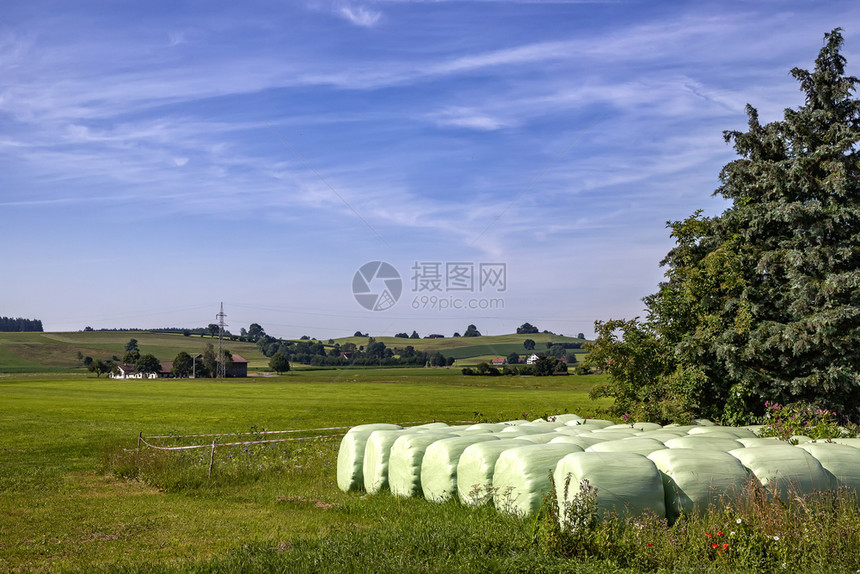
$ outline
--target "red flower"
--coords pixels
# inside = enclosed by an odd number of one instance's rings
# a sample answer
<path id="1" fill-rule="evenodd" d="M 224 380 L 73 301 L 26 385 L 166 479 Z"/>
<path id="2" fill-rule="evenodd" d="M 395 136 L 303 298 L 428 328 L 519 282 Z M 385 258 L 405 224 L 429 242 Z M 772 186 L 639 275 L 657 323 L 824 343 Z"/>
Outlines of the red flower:
<path id="1" fill-rule="evenodd" d="M 713 536 L 709 533 L 705 533 L 705 536 L 707 537 L 711 537 Z"/>
<path id="2" fill-rule="evenodd" d="M 718 531 L 720 532 L 717 532 L 717 536 L 723 536 L 723 532 L 722 531 Z"/>
<path id="3" fill-rule="evenodd" d="M 712 546 L 712 548 L 716 549 L 717 548 L 720 546 L 718 543 L 713 543 Z"/>
<path id="4" fill-rule="evenodd" d="M 722 549 L 725 550 L 729 548 L 729 544 L 728 543 L 724 543 L 722 546 Z"/>
<path id="5" fill-rule="evenodd" d="M 653 546 L 653 543 L 649 543 L 651 542 L 647 543 L 648 546 Z"/>

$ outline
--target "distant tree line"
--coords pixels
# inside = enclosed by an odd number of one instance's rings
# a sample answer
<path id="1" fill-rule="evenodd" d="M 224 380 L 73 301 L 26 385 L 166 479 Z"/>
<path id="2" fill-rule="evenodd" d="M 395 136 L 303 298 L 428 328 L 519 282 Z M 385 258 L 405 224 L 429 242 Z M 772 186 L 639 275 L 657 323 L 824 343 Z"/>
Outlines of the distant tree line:
<path id="1" fill-rule="evenodd" d="M 0 332 L 42 332 L 43 328 L 41 320 L 36 319 L 32 319 L 4 317 L 0 317 Z"/>

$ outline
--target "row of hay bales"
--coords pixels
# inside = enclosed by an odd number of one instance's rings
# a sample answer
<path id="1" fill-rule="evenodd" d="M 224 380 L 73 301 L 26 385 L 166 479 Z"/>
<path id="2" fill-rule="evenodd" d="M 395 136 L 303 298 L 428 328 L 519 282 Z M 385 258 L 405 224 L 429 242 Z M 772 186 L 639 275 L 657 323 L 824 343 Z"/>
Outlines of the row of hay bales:
<path id="1" fill-rule="evenodd" d="M 815 442 L 807 437 L 797 436 L 798 445 L 756 436 L 757 427 L 721 427 L 703 419 L 687 426 L 646 423 L 624 424 L 566 414 L 544 419 L 450 426 L 440 422 L 405 428 L 390 424 L 370 424 L 353 427 L 343 438 L 338 455 L 337 484 L 344 491 L 363 489 L 372 494 L 388 489 L 396 497 L 420 496 L 438 503 L 455 497 L 469 505 L 492 503 L 500 510 L 523 516 L 536 512 L 551 488 L 550 476 L 552 472 L 560 508 L 564 508 L 584 482 L 596 490 L 598 511 L 640 513 L 648 509 L 671 520 L 717 502 L 720 496 L 742 489 L 752 475 L 772 492 L 785 496 L 845 486 L 860 492 L 860 439 L 837 439 L 833 442 Z"/>

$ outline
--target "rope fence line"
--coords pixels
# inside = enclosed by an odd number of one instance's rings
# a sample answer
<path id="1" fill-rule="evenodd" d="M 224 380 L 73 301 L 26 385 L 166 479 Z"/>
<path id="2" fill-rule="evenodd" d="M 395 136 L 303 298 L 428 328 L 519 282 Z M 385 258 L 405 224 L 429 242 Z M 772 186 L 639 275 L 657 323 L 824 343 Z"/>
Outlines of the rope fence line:
<path id="1" fill-rule="evenodd" d="M 294 433 L 307 433 L 351 429 L 353 426 L 340 426 L 338 427 L 324 427 L 312 429 L 296 429 L 276 431 L 264 431 L 232 433 L 214 433 L 183 435 L 157 435 L 145 437 L 141 431 L 138 436 L 137 447 L 137 452 L 140 452 L 142 444 L 155 450 L 168 451 L 175 451 L 211 448 L 208 472 L 210 479 L 215 460 L 215 450 L 217 446 L 238 446 L 319 439 L 345 436 L 346 433 L 320 434 L 308 436 L 246 441 L 238 441 L 223 443 L 219 443 L 219 437 L 255 436 Z M 147 440 L 164 439 L 203 438 L 214 437 L 211 444 L 206 444 L 175 446 L 161 446 L 152 444 Z M 397 423 L 401 427 L 439 422 L 459 424 L 475 424 L 475 421 L 434 421 L 416 421 Z"/>
<path id="2" fill-rule="evenodd" d="M 351 429 L 354 425 L 349 426 L 325 427 L 310 429 L 294 429 L 290 430 L 260 431 L 225 433 L 211 433 L 199 434 L 177 435 L 155 435 L 144 437 L 150 439 L 167 439 L 216 437 L 231 436 L 250 436 L 310 432 Z M 475 421 L 447 421 L 433 420 L 431 421 L 415 421 L 395 423 L 401 426 L 427 424 L 439 422 L 443 422 L 447 424 L 475 424 Z M 331 436 L 339 436 L 337 435 L 328 435 Z M 220 443 L 223 445 L 228 443 Z"/>

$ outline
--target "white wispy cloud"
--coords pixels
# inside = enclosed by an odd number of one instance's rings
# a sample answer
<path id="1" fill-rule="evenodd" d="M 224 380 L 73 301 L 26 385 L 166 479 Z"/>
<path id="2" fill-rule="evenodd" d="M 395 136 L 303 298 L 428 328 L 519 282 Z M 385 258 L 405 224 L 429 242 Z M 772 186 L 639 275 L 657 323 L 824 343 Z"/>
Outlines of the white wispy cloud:
<path id="1" fill-rule="evenodd" d="M 363 6 L 355 5 L 346 4 L 335 7 L 335 11 L 337 14 L 353 24 L 363 27 L 371 27 L 375 26 L 382 16 L 382 12 L 371 10 Z"/>

